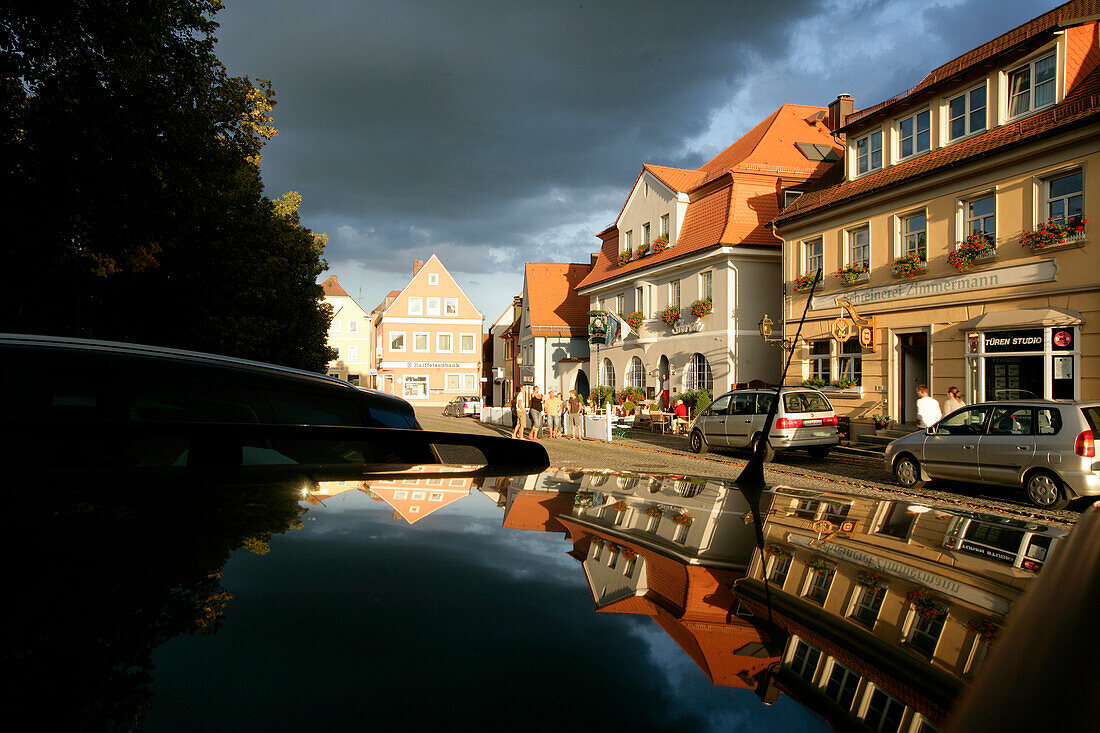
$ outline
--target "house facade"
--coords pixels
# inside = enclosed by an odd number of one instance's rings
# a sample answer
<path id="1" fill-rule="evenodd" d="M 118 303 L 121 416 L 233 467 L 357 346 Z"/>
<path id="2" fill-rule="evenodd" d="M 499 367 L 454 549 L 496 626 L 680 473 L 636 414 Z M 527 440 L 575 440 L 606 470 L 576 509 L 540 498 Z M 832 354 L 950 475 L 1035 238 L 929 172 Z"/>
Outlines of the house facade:
<path id="1" fill-rule="evenodd" d="M 336 275 L 332 275 L 322 283 L 324 299 L 333 308 L 333 317 L 329 328 L 327 345 L 337 350 L 337 358 L 327 365 L 327 374 L 359 386 L 373 387 L 372 376 L 372 343 L 373 331 L 370 315 L 339 285 Z"/>
<path id="2" fill-rule="evenodd" d="M 779 375 L 779 351 L 761 339 L 756 325 L 765 313 L 779 313 L 781 242 L 768 228 L 768 222 L 809 183 L 828 170 L 840 151 L 825 123 L 825 109 L 786 104 L 701 168 L 690 170 L 644 165 L 615 223 L 598 235 L 603 244 L 591 272 L 577 290 L 590 299 L 590 309 L 611 311 L 638 324 L 631 334 L 609 346 L 592 347 L 590 367 L 594 385 L 641 388 L 651 400 L 668 390 L 670 402 L 682 391 L 706 388 L 712 396 L 756 379 L 774 384 Z"/>
<path id="3" fill-rule="evenodd" d="M 513 324 L 518 321 L 522 312 L 522 296 L 516 296 L 511 304 L 501 314 L 488 331 L 492 346 L 492 378 L 489 404 L 498 407 L 508 405 L 516 391 L 514 373 L 514 353 L 515 340 L 506 336 Z"/>
<path id="4" fill-rule="evenodd" d="M 434 254 L 426 262 L 414 261 L 412 280 L 395 296 L 389 296 L 375 314 L 376 353 L 378 376 L 377 389 L 408 399 L 412 404 L 443 405 L 459 395 L 480 395 L 483 316 Z"/>
<path id="5" fill-rule="evenodd" d="M 857 113 L 845 95 L 832 105 L 847 143 L 829 183 L 803 195 L 773 222 L 784 241 L 784 336 L 792 339 L 806 304 L 810 273 L 821 267 L 825 275 L 812 301 L 787 382 L 809 380 L 848 388 L 832 394 L 839 414 L 855 418 L 884 413 L 900 424 L 916 422 L 916 385 L 927 384 L 941 402 L 950 386 L 959 387 L 968 403 L 1010 398 L 1100 399 L 1100 284 L 1088 216 L 1100 210 L 1100 45 L 1094 3 L 1071 1 L 939 67 L 908 92 Z M 861 346 L 860 325 L 867 333 Z"/>
<path id="6" fill-rule="evenodd" d="M 544 393 L 549 390 L 567 394 L 570 389 L 586 395 L 590 389 L 587 370 L 589 354 L 588 329 L 589 300 L 575 290 L 592 268 L 591 264 L 575 263 L 526 263 L 518 339 L 520 381 L 522 385 L 537 385 Z"/>

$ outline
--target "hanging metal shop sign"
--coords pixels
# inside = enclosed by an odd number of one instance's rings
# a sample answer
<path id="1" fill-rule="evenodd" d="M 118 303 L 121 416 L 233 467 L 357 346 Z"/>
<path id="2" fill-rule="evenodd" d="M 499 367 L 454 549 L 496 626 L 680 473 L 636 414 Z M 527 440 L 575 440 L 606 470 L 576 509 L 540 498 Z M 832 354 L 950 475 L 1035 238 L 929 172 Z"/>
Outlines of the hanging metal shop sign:
<path id="1" fill-rule="evenodd" d="M 833 338 L 840 343 L 844 343 L 851 337 L 856 336 L 861 347 L 873 352 L 875 348 L 875 317 L 866 318 L 859 315 L 850 301 L 844 298 L 836 298 L 835 303 L 841 310 L 841 316 L 834 320 L 830 328 Z M 847 312 L 848 318 L 843 315 Z"/>

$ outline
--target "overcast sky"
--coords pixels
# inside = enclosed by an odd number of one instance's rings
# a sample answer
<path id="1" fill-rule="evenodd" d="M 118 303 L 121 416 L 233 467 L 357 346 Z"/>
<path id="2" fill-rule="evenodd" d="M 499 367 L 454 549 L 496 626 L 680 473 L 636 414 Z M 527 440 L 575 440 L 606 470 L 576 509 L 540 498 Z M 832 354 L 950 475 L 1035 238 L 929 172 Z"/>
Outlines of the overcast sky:
<path id="1" fill-rule="evenodd" d="M 303 225 L 331 235 L 326 255 L 331 274 L 368 310 L 411 277 L 411 262 L 436 253 L 491 324 L 521 288 L 524 261 L 586 261 L 598 244 L 595 234 L 614 221 L 643 162 L 695 169 L 785 102 L 825 106 L 841 92 L 853 94 L 858 110 L 916 85 L 932 68 L 1057 5 L 1029 0 L 855 0 L 756 2 L 501 0 L 226 0 L 220 21 L 218 55 L 233 74 L 271 80 L 277 93 L 275 124 L 280 134 L 265 147 L 262 172 L 269 197 L 299 190 Z"/>

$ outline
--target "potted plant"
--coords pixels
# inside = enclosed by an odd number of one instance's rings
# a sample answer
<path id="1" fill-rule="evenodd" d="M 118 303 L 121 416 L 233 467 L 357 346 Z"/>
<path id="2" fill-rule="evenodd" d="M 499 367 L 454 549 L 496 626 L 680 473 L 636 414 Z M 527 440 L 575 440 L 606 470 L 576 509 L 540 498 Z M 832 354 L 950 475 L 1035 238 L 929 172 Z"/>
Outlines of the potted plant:
<path id="1" fill-rule="evenodd" d="M 663 515 L 663 511 L 660 506 L 655 505 L 647 508 L 644 512 L 646 516 L 653 518 L 659 518 Z"/>
<path id="2" fill-rule="evenodd" d="M 899 257 L 894 260 L 892 267 L 892 271 L 895 277 L 910 278 L 915 277 L 926 269 L 926 262 L 917 254 L 908 254 Z"/>
<path id="3" fill-rule="evenodd" d="M 837 389 L 850 389 L 858 386 L 860 381 L 844 377 L 843 377 L 832 381 L 831 386 Z"/>
<path id="4" fill-rule="evenodd" d="M 829 384 L 826 380 L 817 378 L 810 378 L 802 381 L 800 386 L 814 388 L 821 388 L 827 386 Z"/>
<path id="5" fill-rule="evenodd" d="M 841 280 L 843 284 L 850 285 L 862 279 L 864 275 L 869 274 L 869 264 L 866 260 L 860 263 L 846 265 L 836 271 L 835 276 Z"/>
<path id="6" fill-rule="evenodd" d="M 906 594 L 906 601 L 911 604 L 921 618 L 928 620 L 936 620 L 944 618 L 947 614 L 947 607 L 926 588 L 918 588 Z"/>
<path id="7" fill-rule="evenodd" d="M 791 553 L 781 546 L 771 543 L 766 543 L 764 546 L 764 553 L 770 556 L 780 558 L 787 558 L 791 557 Z"/>
<path id="8" fill-rule="evenodd" d="M 659 317 L 667 326 L 672 327 L 680 320 L 680 307 L 677 305 L 668 305 L 659 315 Z"/>
<path id="9" fill-rule="evenodd" d="M 673 515 L 672 520 L 675 524 L 687 527 L 690 527 L 693 522 L 693 520 L 691 516 L 685 513 L 680 513 Z"/>
<path id="10" fill-rule="evenodd" d="M 857 584 L 873 592 L 878 590 L 886 586 L 887 582 L 885 577 L 872 571 L 860 571 L 857 575 Z"/>
<path id="11" fill-rule="evenodd" d="M 690 307 L 691 314 L 698 318 L 702 318 L 710 314 L 713 309 L 713 303 L 712 298 L 708 298 L 700 299 L 693 302 Z"/>
<path id="12" fill-rule="evenodd" d="M 637 554 L 635 550 L 628 548 L 624 547 L 622 550 L 622 555 L 626 560 L 630 560 L 635 558 Z"/>
<path id="13" fill-rule="evenodd" d="M 646 243 L 641 243 L 643 244 L 639 244 L 634 253 L 635 258 L 639 259 L 643 257 L 648 254 L 650 249 L 650 245 Z"/>
<path id="14" fill-rule="evenodd" d="M 996 640 L 1000 628 L 992 619 L 984 617 L 975 617 L 970 620 L 967 625 L 968 629 L 976 634 L 983 642 L 990 643 Z"/>
<path id="15" fill-rule="evenodd" d="M 638 330 L 642 324 L 643 320 L 643 315 L 642 311 L 635 311 L 628 315 L 626 319 L 627 324 L 634 330 Z"/>
<path id="16" fill-rule="evenodd" d="M 807 568 L 814 572 L 831 573 L 835 570 L 834 566 L 823 558 L 819 557 L 815 557 L 807 560 L 803 563 Z"/>
<path id="17" fill-rule="evenodd" d="M 668 247 L 669 238 L 668 235 L 660 235 L 652 242 L 652 250 L 655 254 L 662 251 Z"/>
<path id="18" fill-rule="evenodd" d="M 975 261 L 996 251 L 992 235 L 984 232 L 976 232 L 971 234 L 960 244 L 958 248 L 948 255 L 948 264 L 955 268 L 961 273 L 973 267 Z"/>
<path id="19" fill-rule="evenodd" d="M 1052 218 L 1033 231 L 1025 232 L 1020 243 L 1035 250 L 1054 245 L 1066 243 L 1070 238 L 1075 238 L 1083 234 L 1085 225 L 1089 221 L 1077 215 L 1064 221 L 1056 220 Z"/>
<path id="20" fill-rule="evenodd" d="M 618 513 L 622 513 L 628 510 L 629 506 L 625 501 L 619 501 L 612 505 L 612 509 Z"/>
<path id="21" fill-rule="evenodd" d="M 794 280 L 793 289 L 796 292 L 808 290 L 817 282 L 820 282 L 820 279 L 816 277 L 816 272 L 802 275 Z"/>
<path id="22" fill-rule="evenodd" d="M 595 387 L 591 392 L 591 395 L 594 399 L 597 406 L 601 409 L 606 403 L 614 402 L 616 393 L 613 388 L 603 385 Z"/>
<path id="23" fill-rule="evenodd" d="M 874 423 L 876 429 L 882 430 L 886 428 L 890 420 L 889 416 L 885 414 L 874 414 L 870 417 Z"/>
<path id="24" fill-rule="evenodd" d="M 621 266 L 626 264 L 632 260 L 633 254 L 633 250 L 629 248 L 618 254 L 618 264 Z"/>

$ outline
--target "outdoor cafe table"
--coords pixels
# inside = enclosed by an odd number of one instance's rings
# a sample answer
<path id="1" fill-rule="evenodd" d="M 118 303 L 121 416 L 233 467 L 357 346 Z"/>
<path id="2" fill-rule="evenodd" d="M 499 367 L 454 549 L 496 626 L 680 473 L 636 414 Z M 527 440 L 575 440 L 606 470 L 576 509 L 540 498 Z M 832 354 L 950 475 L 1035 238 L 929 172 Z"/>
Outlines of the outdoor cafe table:
<path id="1" fill-rule="evenodd" d="M 651 431 L 664 433 L 671 428 L 672 413 L 656 412 L 650 413 L 651 425 Z"/>

